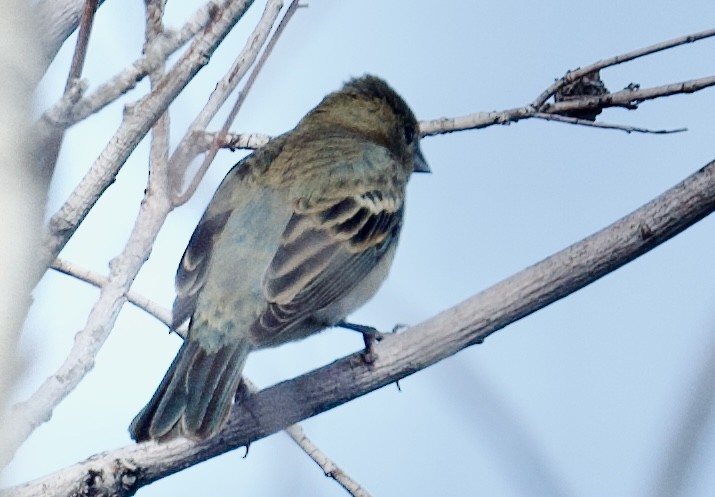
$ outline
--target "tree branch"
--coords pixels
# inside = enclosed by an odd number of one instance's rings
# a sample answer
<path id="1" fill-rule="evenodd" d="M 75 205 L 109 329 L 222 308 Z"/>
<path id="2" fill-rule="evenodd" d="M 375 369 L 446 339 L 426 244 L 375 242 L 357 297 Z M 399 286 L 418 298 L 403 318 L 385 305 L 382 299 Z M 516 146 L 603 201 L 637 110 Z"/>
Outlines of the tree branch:
<path id="1" fill-rule="evenodd" d="M 85 217 L 111 183 L 121 167 L 134 149 L 178 94 L 207 62 L 215 49 L 251 4 L 252 0 L 237 0 L 230 3 L 225 10 L 217 14 L 213 21 L 192 44 L 190 48 L 166 75 L 158 89 L 142 99 L 125 113 L 124 120 L 105 148 L 64 204 L 49 220 L 48 231 L 45 235 L 40 258 L 42 268 L 48 267 L 74 233 Z"/>
<path id="2" fill-rule="evenodd" d="M 59 272 L 90 284 L 100 289 L 109 283 L 109 279 L 100 274 L 79 266 L 63 259 L 57 258 L 50 267 Z M 171 326 L 171 313 L 169 310 L 141 294 L 130 289 L 126 294 L 127 301 L 138 307 L 164 324 L 169 327 Z"/>
<path id="3" fill-rule="evenodd" d="M 77 40 L 63 94 L 75 93 L 76 81 L 80 79 L 84 65 L 95 13 L 98 6 L 97 0 L 85 0 Z M 49 185 L 54 172 L 57 160 L 64 136 L 64 128 L 54 127 L 47 129 L 48 133 L 42 137 L 42 142 L 35 153 L 38 170 L 43 181 L 45 189 L 49 189 Z M 62 101 L 73 101 L 63 97 Z"/>
<path id="4" fill-rule="evenodd" d="M 190 199 L 215 157 L 220 147 L 219 143 L 223 141 L 237 115 L 257 76 L 263 67 L 275 44 L 298 7 L 298 0 L 293 0 L 289 6 L 273 34 L 266 44 L 263 52 L 256 62 L 244 86 L 239 93 L 233 107 L 216 136 L 215 140 L 209 148 L 199 168 L 184 191 L 176 195 L 173 202 L 175 206 L 182 205 Z M 229 81 L 234 77 L 236 85 L 242 76 L 238 71 L 245 73 L 252 63 L 246 60 L 242 52 L 229 74 Z M 260 40 L 259 36 L 263 34 L 267 37 L 269 31 L 276 19 L 265 15 L 266 22 L 260 21 L 256 29 L 256 38 L 259 38 L 260 43 L 256 42 L 251 45 L 259 47 L 266 43 L 266 38 Z M 235 86 L 227 86 L 226 99 Z M 184 171 L 179 168 L 177 177 L 183 177 Z M 270 3 L 266 8 L 266 14 L 271 14 Z M 280 9 L 280 4 L 275 11 L 276 17 Z M 268 29 L 260 30 L 264 23 Z M 199 130 L 191 126 L 194 132 Z M 187 138 L 193 134 L 187 133 Z M 204 128 L 209 122 L 205 122 Z M 193 144 L 193 140 L 189 141 Z"/>
<path id="5" fill-rule="evenodd" d="M 715 36 L 715 28 L 679 37 L 641 48 L 619 55 L 598 61 L 582 68 L 567 72 L 566 75 L 555 82 L 539 95 L 532 104 L 534 108 L 539 108 L 561 88 L 565 85 L 576 81 L 587 75 L 608 67 L 613 66 L 678 46 L 695 42 L 704 39 Z"/>
<path id="6" fill-rule="evenodd" d="M 90 94 L 83 98 L 76 97 L 73 102 L 63 98 L 46 111 L 42 115 L 36 126 L 37 132 L 41 135 L 47 127 L 68 127 L 82 120 L 99 111 L 133 88 L 156 67 L 165 63 L 167 58 L 207 26 L 212 20 L 212 14 L 217 10 L 223 10 L 230 0 L 222 0 L 218 2 L 210 2 L 197 10 L 179 31 L 165 30 L 144 47 L 144 54 L 128 67 L 121 71 L 111 79 L 100 85 Z"/>
<path id="7" fill-rule="evenodd" d="M 234 407 L 227 425 L 215 438 L 198 443 L 180 439 L 163 444 L 148 442 L 105 452 L 59 472 L 7 490 L 3 495 L 21 497 L 33 495 L 63 496 L 86 491 L 91 484 L 91 495 L 102 493 L 121 496 L 132 495 L 138 488 L 214 456 L 247 444 L 391 383 L 446 358 L 471 345 L 480 343 L 490 334 L 587 285 L 668 240 L 715 210 L 715 160 L 647 204 L 602 230 L 489 288 L 428 320 L 401 333 L 388 336 L 375 345 L 376 360 L 368 365 L 362 359 L 362 353 L 356 353 L 294 379 L 277 384 L 248 397 Z"/>
<path id="8" fill-rule="evenodd" d="M 86 0 L 41 0 L 34 5 L 35 14 L 38 24 L 37 32 L 40 36 L 40 42 L 43 53 L 41 60 L 43 67 L 42 74 L 46 70 L 67 38 L 73 33 L 79 24 Z M 98 7 L 103 4 L 105 0 L 98 0 Z"/>
<path id="9" fill-rule="evenodd" d="M 691 93 L 710 87 L 715 86 L 715 75 L 702 78 L 650 88 L 640 89 L 626 89 L 596 97 L 586 97 L 555 103 L 544 103 L 540 109 L 531 105 L 509 109 L 503 111 L 483 112 L 449 118 L 442 118 L 420 122 L 420 132 L 422 136 L 428 136 L 464 130 L 485 128 L 497 124 L 508 124 L 525 119 L 537 117 L 543 119 L 545 114 L 560 116 L 565 113 L 581 110 L 588 110 L 615 107 L 635 108 L 642 101 L 678 94 Z"/>
<path id="10" fill-rule="evenodd" d="M 596 97 L 586 97 L 574 100 L 545 104 L 541 110 L 546 113 L 562 114 L 576 110 L 599 109 L 611 107 L 624 107 L 632 110 L 643 101 L 679 94 L 693 93 L 709 87 L 715 86 L 715 75 L 701 78 L 644 89 L 633 89 L 627 88 L 620 91 Z"/>
<path id="11" fill-rule="evenodd" d="M 569 124 L 606 129 L 623 131 L 627 133 L 662 134 L 670 134 L 683 132 L 687 131 L 687 128 L 653 130 L 634 126 L 613 124 L 594 121 L 556 114 L 541 113 L 537 112 L 532 117 L 545 120 L 561 122 Z"/>

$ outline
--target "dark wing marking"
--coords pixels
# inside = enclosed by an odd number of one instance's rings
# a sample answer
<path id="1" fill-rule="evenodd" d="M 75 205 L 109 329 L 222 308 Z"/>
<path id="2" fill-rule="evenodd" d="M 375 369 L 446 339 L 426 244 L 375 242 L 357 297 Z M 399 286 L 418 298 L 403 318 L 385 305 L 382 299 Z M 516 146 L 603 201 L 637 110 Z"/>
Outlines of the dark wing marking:
<path id="1" fill-rule="evenodd" d="M 268 342 L 306 317 L 338 301 L 366 277 L 391 245 L 397 242 L 402 218 L 402 201 L 394 196 L 387 196 L 375 190 L 357 196 L 329 201 L 324 201 L 316 205 L 299 205 L 284 231 L 279 248 L 264 276 L 263 290 L 269 305 L 252 331 L 257 339 Z"/>
<path id="2" fill-rule="evenodd" d="M 207 212 L 197 226 L 184 252 L 176 274 L 175 285 L 177 294 L 173 305 L 172 316 L 172 328 L 176 329 L 180 325 L 192 315 L 195 309 L 198 295 L 205 282 L 207 274 L 214 243 L 216 239 L 222 232 L 231 213 L 230 211 L 222 212 L 209 216 Z"/>

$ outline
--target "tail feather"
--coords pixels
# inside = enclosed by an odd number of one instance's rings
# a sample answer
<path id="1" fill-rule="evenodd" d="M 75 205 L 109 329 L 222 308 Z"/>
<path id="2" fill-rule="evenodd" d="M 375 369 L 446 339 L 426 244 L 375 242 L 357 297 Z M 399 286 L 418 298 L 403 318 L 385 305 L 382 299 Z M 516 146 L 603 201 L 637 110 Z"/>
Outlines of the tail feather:
<path id="1" fill-rule="evenodd" d="M 197 341 L 189 339 L 185 341 L 161 383 L 149 402 L 134 419 L 129 428 L 131 437 L 137 441 L 152 439 L 163 440 L 182 436 L 194 439 L 206 439 L 219 431 L 228 415 L 236 391 L 240 382 L 243 366 L 250 347 L 248 342 L 241 340 L 223 345 L 215 351 L 210 352 Z"/>
<path id="2" fill-rule="evenodd" d="M 201 363 L 201 367 L 193 367 L 189 373 L 188 380 L 189 384 L 198 386 L 196 394 L 188 401 L 183 420 L 183 427 L 186 432 L 191 433 L 202 439 L 214 434 L 227 416 L 233 399 L 240 382 L 243 364 L 248 351 L 246 347 L 227 346 L 222 348 L 212 355 L 205 356 Z M 241 364 L 241 368 L 236 368 L 235 364 Z"/>

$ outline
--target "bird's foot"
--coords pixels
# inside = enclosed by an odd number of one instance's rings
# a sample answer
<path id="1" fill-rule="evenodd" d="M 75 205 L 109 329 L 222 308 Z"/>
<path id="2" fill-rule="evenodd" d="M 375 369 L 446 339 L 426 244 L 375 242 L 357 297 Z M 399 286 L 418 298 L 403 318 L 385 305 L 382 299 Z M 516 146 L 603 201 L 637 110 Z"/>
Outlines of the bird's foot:
<path id="1" fill-rule="evenodd" d="M 386 335 L 386 333 L 381 332 L 375 328 L 370 326 L 351 323 L 345 321 L 341 321 L 335 325 L 335 326 L 361 333 L 365 344 L 365 348 L 363 352 L 363 359 L 365 363 L 369 365 L 374 363 L 377 359 L 377 355 L 374 349 L 376 343 L 382 340 Z M 393 332 L 397 330 L 400 324 L 393 329 Z"/>

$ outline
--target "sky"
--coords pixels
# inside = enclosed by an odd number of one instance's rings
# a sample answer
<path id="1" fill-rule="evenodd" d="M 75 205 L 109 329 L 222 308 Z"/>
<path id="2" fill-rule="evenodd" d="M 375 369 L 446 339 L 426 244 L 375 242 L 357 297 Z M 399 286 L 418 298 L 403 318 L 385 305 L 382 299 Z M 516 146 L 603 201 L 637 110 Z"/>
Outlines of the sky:
<path id="1" fill-rule="evenodd" d="M 682 423 L 708 360 L 715 361 L 715 217 L 710 216 L 670 241 L 584 289 L 497 332 L 488 339 L 400 382 L 401 392 L 392 385 L 303 422 L 307 436 L 373 495 L 614 496 L 657 495 Z M 350 318 L 388 331 L 397 323 L 416 324 L 623 217 L 712 160 L 714 89 L 643 103 L 638 110 L 610 109 L 598 117 L 604 121 L 656 129 L 688 127 L 688 132 L 669 135 L 629 134 L 537 120 L 425 138 L 421 146 L 434 174 L 414 176 L 409 184 L 405 225 L 391 275 L 374 299 Z M 260 75 L 232 129 L 277 134 L 290 129 L 309 109 L 351 77 L 371 72 L 384 78 L 404 97 L 420 120 L 526 105 L 567 70 L 640 47 L 713 27 L 715 3 L 703 1 L 505 2 L 313 1 L 296 13 Z M 160 323 L 127 303 L 90 374 L 21 448 L 6 474 L 5 484 L 19 483 L 69 465 L 98 452 L 130 444 L 127 425 L 152 394 L 181 342 Z M 140 497 L 205 494 L 280 496 L 343 496 L 346 492 L 324 474 L 281 432 L 253 444 L 246 459 L 243 450 L 233 451 L 139 490 Z M 50 271 L 37 288 L 19 351 L 27 366 L 17 388 L 16 400 L 23 400 L 60 365 L 98 294 L 96 288 Z M 148 146 L 145 139 L 61 256 L 105 275 L 130 231 L 146 184 Z M 222 151 L 191 201 L 171 214 L 133 288 L 169 308 L 173 299 L 174 271 L 191 233 L 222 176 L 245 152 Z M 84 75 L 94 87 L 135 59 L 141 50 L 142 3 L 112 1 L 99 8 Z M 303 341 L 250 355 L 245 374 L 264 387 L 320 366 L 361 348 L 361 337 L 342 330 L 330 330 Z M 714 74 L 715 40 L 706 40 L 602 71 L 602 79 L 612 92 L 636 82 L 645 88 Z M 139 97 L 137 92 L 67 132 L 47 211 L 53 213 L 75 186 L 121 120 L 123 106 Z M 171 108 L 173 146 L 239 50 L 264 6 L 258 0 L 206 67 Z M 708 422 L 697 438 L 679 496 L 715 495 L 715 409 L 710 404 Z M 56 101 L 63 87 L 75 38 L 65 45 L 37 92 L 38 113 Z M 169 2 L 166 25 L 177 28 L 200 1 Z"/>

